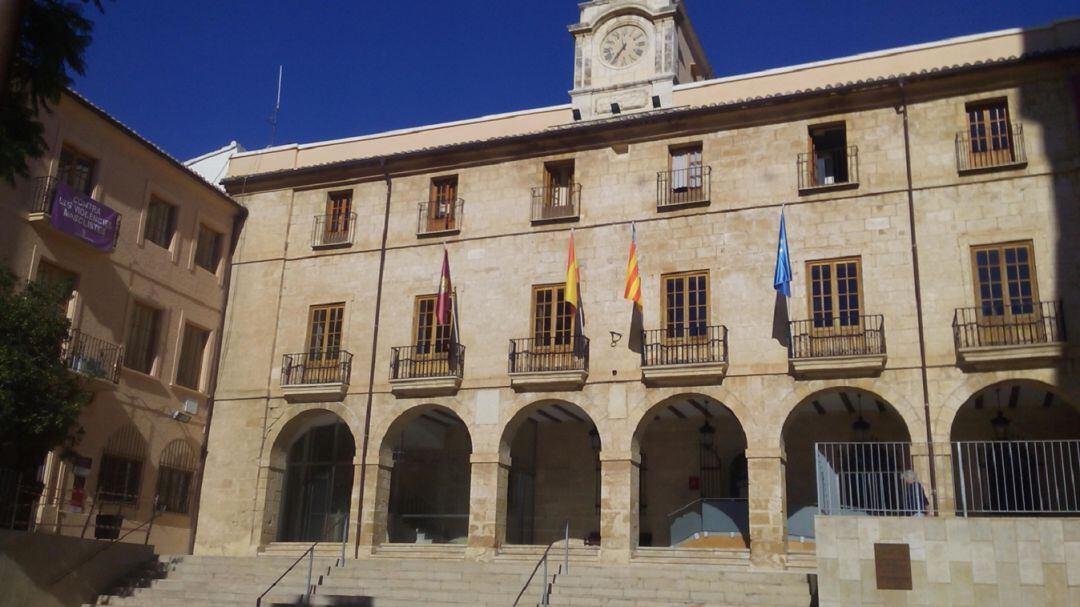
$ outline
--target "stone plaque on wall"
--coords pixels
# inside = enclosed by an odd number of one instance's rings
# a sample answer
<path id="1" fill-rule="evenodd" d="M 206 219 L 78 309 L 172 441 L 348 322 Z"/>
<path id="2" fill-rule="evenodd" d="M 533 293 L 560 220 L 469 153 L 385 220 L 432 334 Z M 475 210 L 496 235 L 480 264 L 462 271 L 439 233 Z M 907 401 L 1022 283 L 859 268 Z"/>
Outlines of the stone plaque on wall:
<path id="1" fill-rule="evenodd" d="M 874 557 L 877 586 L 878 590 L 912 590 L 912 573 L 910 553 L 910 548 L 908 544 L 874 543 Z"/>

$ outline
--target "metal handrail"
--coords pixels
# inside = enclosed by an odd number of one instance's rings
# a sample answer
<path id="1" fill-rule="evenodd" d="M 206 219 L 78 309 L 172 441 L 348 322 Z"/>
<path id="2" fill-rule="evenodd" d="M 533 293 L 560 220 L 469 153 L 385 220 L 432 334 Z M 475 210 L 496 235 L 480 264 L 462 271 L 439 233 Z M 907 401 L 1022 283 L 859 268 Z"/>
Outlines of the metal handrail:
<path id="1" fill-rule="evenodd" d="M 311 239 L 311 247 L 323 247 L 346 246 L 353 243 L 357 220 L 357 215 L 354 211 L 350 213 L 321 215 L 314 215 Z"/>
<path id="2" fill-rule="evenodd" d="M 544 569 L 544 584 L 541 595 L 541 600 L 540 605 L 549 605 L 550 592 L 548 582 L 548 577 L 547 562 L 549 553 L 551 549 L 560 539 L 557 539 L 548 544 L 533 570 L 515 599 L 512 607 L 516 607 L 542 565 Z M 564 574 L 568 572 L 569 526 L 569 521 L 567 518 L 564 522 L 564 562 L 562 572 Z"/>
<path id="3" fill-rule="evenodd" d="M 589 371 L 589 338 L 581 335 L 571 335 L 566 343 L 552 344 L 552 340 L 547 340 L 532 338 L 518 338 L 510 340 L 508 373 L 528 373 L 558 371 Z"/>
<path id="4" fill-rule="evenodd" d="M 683 205 L 701 204 L 709 202 L 711 197 L 711 166 L 705 165 L 694 165 L 687 168 L 657 172 L 657 209 L 663 209 L 677 207 Z"/>
<path id="5" fill-rule="evenodd" d="M 847 316 L 840 314 L 823 315 L 814 319 L 789 321 L 789 358 L 794 360 L 851 356 L 886 355 L 886 341 L 883 315 L 849 313 Z"/>
<path id="6" fill-rule="evenodd" d="M 255 603 L 256 607 L 261 607 L 262 599 L 288 575 L 296 565 L 300 563 L 305 557 L 309 558 L 308 574 L 304 597 L 304 604 L 309 604 L 312 591 L 312 585 L 314 550 L 320 542 L 315 542 L 303 553 L 257 598 Z"/>
<path id="7" fill-rule="evenodd" d="M 457 231 L 461 229 L 464 200 L 460 198 L 438 198 L 418 203 L 417 228 L 417 236 Z M 435 212 L 430 211 L 430 205 L 438 205 Z"/>
<path id="8" fill-rule="evenodd" d="M 572 182 L 565 186 L 544 186 L 532 188 L 532 210 L 531 221 L 538 222 L 572 219 L 579 217 L 580 211 L 579 207 L 581 192 L 581 184 Z"/>
<path id="9" fill-rule="evenodd" d="M 1015 302 L 987 303 L 982 306 L 955 309 L 952 325 L 956 349 L 996 346 L 1017 346 L 1064 342 L 1066 338 L 1064 307 L 1061 301 L 1019 300 Z"/>
<path id="10" fill-rule="evenodd" d="M 726 362 L 728 358 L 727 329 L 725 325 L 709 325 L 688 323 L 683 325 L 674 325 L 664 329 L 641 331 L 641 363 L 643 367 L 713 363 Z"/>

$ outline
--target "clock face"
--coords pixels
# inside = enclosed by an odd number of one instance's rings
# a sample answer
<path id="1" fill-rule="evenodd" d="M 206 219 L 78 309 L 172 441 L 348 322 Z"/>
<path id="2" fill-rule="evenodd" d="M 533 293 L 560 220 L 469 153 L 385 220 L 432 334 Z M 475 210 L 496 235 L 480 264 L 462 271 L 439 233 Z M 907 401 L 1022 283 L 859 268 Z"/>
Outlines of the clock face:
<path id="1" fill-rule="evenodd" d="M 643 57 L 648 46 L 648 35 L 640 28 L 633 25 L 624 25 L 615 28 L 606 35 L 601 43 L 600 52 L 602 61 L 610 66 L 618 68 L 630 66 L 635 63 Z"/>

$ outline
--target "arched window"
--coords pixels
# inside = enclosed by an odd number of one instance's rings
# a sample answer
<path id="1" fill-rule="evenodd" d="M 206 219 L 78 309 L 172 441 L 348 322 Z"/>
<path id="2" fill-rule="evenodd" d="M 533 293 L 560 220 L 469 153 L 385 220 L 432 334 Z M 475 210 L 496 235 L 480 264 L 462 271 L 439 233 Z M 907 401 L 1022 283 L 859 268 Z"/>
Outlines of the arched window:
<path id="1" fill-rule="evenodd" d="M 164 511 L 182 514 L 188 514 L 190 507 L 190 497 L 196 464 L 194 451 L 185 439 L 176 439 L 168 444 L 161 454 L 158 465 L 157 506 Z"/>
<path id="2" fill-rule="evenodd" d="M 136 504 L 139 497 L 142 466 L 145 460 L 147 448 L 145 440 L 134 425 L 129 424 L 113 432 L 104 449 L 99 470 L 97 489 L 100 500 L 129 504 Z"/>
<path id="3" fill-rule="evenodd" d="M 292 443 L 287 454 L 281 521 L 278 531 L 278 541 L 288 542 L 339 541 L 343 539 L 349 510 L 354 466 L 355 445 L 348 426 L 334 416 L 326 416 L 311 427 Z"/>

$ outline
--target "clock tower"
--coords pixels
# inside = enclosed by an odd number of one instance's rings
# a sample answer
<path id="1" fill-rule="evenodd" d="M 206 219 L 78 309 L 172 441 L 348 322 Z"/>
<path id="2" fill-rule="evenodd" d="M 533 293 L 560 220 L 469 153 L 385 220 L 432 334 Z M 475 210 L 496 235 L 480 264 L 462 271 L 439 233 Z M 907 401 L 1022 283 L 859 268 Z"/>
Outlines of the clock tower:
<path id="1" fill-rule="evenodd" d="M 580 4 L 581 22 L 568 27 L 575 40 L 574 88 L 570 92 L 574 114 L 584 120 L 609 117 L 613 115 L 671 107 L 673 85 L 712 78 L 713 73 L 691 24 L 683 0 L 591 0 Z"/>

